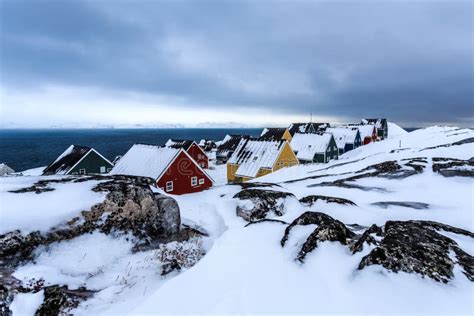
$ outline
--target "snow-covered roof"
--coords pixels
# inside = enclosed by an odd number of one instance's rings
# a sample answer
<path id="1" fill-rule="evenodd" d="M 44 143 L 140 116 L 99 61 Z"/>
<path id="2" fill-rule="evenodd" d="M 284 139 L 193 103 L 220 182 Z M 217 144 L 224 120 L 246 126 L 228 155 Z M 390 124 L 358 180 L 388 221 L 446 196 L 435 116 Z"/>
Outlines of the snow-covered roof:
<path id="1" fill-rule="evenodd" d="M 283 149 L 286 142 L 285 140 L 274 140 L 270 141 L 262 140 L 242 140 L 227 163 L 237 164 L 239 166 L 235 174 L 239 176 L 255 178 L 257 176 L 258 172 L 261 168 L 272 169 L 280 154 Z"/>
<path id="2" fill-rule="evenodd" d="M 49 165 L 44 169 L 43 174 L 52 174 L 65 175 L 82 159 L 93 149 L 87 146 L 71 145 L 57 158 Z"/>
<path id="3" fill-rule="evenodd" d="M 174 139 L 170 139 L 165 143 L 165 147 L 168 147 L 178 149 L 182 148 L 186 150 L 188 150 L 194 142 L 193 140 L 186 140 Z"/>
<path id="4" fill-rule="evenodd" d="M 384 118 L 374 118 L 370 119 L 364 119 L 362 120 L 362 124 L 367 125 L 365 124 L 375 125 L 377 129 L 382 128 L 383 128 L 384 124 L 386 123 L 386 119 Z"/>
<path id="5" fill-rule="evenodd" d="M 264 128 L 260 136 L 261 139 L 270 140 L 278 140 L 282 139 L 284 134 L 287 129 L 285 128 Z"/>
<path id="6" fill-rule="evenodd" d="M 308 160 L 312 161 L 316 153 L 325 153 L 327 148 L 328 147 L 333 136 L 329 133 L 317 134 L 308 134 L 296 133 L 293 138 L 290 144 L 296 155 L 298 159 L 303 160 Z"/>
<path id="7" fill-rule="evenodd" d="M 315 133 L 324 131 L 326 128 L 330 126 L 330 124 L 328 123 L 321 123 L 309 122 L 307 123 L 294 123 L 290 124 L 289 129 L 288 127 L 290 133 L 292 136 L 297 133 Z"/>
<path id="8" fill-rule="evenodd" d="M 367 137 L 372 137 L 375 126 L 373 125 L 358 125 L 357 128 L 359 129 L 360 135 L 362 140 Z"/>
<path id="9" fill-rule="evenodd" d="M 4 163 L 0 163 L 0 176 L 2 176 L 12 173 L 14 173 L 14 170 Z"/>
<path id="10" fill-rule="evenodd" d="M 336 142 L 338 148 L 343 149 L 347 143 L 352 144 L 355 142 L 357 135 L 358 130 L 356 129 L 352 129 L 337 127 L 331 127 L 333 128 L 328 128 L 327 127 L 326 132 L 332 134 Z"/>
<path id="11" fill-rule="evenodd" d="M 217 150 L 217 155 L 222 156 L 227 156 L 227 154 L 232 153 L 235 151 L 242 139 L 243 140 L 247 140 L 251 137 L 247 135 L 226 135 L 222 142 L 218 145 Z"/>
<path id="12" fill-rule="evenodd" d="M 182 149 L 141 144 L 134 144 L 127 152 L 117 163 L 111 171 L 110 174 L 119 174 L 148 177 L 156 179 L 166 170 L 168 166 Z"/>

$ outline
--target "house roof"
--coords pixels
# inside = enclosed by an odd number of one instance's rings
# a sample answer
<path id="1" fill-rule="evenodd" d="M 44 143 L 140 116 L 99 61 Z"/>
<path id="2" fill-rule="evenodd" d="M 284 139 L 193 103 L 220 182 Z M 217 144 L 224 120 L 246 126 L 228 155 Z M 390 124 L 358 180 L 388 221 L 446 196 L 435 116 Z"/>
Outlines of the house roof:
<path id="1" fill-rule="evenodd" d="M 284 134 L 287 129 L 288 128 L 264 128 L 260 136 L 260 139 L 269 140 L 278 140 L 282 139 Z"/>
<path id="2" fill-rule="evenodd" d="M 149 177 L 155 179 L 159 178 L 161 174 L 165 171 L 170 164 L 182 150 L 168 147 L 161 147 L 152 145 L 138 144 L 134 144 L 127 152 L 117 163 L 111 171 L 110 174 L 119 174 Z"/>
<path id="3" fill-rule="evenodd" d="M 320 153 L 325 153 L 328 146 L 329 146 L 330 142 L 333 137 L 331 133 L 314 134 L 310 134 L 296 133 L 293 137 L 290 144 L 296 155 L 298 159 L 303 160 L 313 160 L 315 154 Z"/>
<path id="4" fill-rule="evenodd" d="M 288 127 L 290 133 L 292 136 L 297 133 L 315 133 L 323 131 L 328 127 L 331 125 L 328 123 L 318 123 L 310 122 L 308 123 L 294 123 L 290 124 L 289 129 Z"/>
<path id="5" fill-rule="evenodd" d="M 343 149 L 347 143 L 352 144 L 354 144 L 357 136 L 358 130 L 359 129 L 353 129 L 337 127 L 326 128 L 326 132 L 329 133 L 333 134 L 333 136 L 336 142 L 338 148 Z"/>
<path id="6" fill-rule="evenodd" d="M 217 154 L 220 155 L 226 155 L 235 151 L 241 140 L 246 140 L 250 139 L 250 135 L 226 135 L 225 137 L 220 143 L 217 148 Z"/>
<path id="7" fill-rule="evenodd" d="M 229 163 L 239 165 L 235 175 L 252 178 L 256 177 L 261 168 L 265 168 L 272 169 L 285 145 L 286 140 L 258 140 L 253 139 L 245 141 L 241 141 L 228 162 Z"/>
<path id="8" fill-rule="evenodd" d="M 375 127 L 376 126 L 368 124 L 370 125 L 358 125 L 357 128 L 359 129 L 360 135 L 362 140 L 367 137 L 372 137 L 374 130 Z"/>
<path id="9" fill-rule="evenodd" d="M 178 149 L 183 148 L 184 150 L 188 150 L 194 142 L 193 140 L 186 140 L 174 139 L 170 139 L 165 143 L 165 147 L 168 147 Z"/>
<path id="10" fill-rule="evenodd" d="M 217 147 L 216 143 L 212 140 L 205 139 L 201 139 L 198 145 L 205 151 L 210 151 L 215 148 Z"/>
<path id="11" fill-rule="evenodd" d="M 383 128 L 383 127 L 386 123 L 386 119 L 384 118 L 371 118 L 367 119 L 363 119 L 361 123 L 365 125 L 365 124 L 369 124 L 377 126 L 375 127 L 377 128 Z"/>
<path id="12" fill-rule="evenodd" d="M 65 175 L 76 166 L 78 162 L 82 159 L 93 149 L 87 146 L 71 145 L 54 161 L 44 169 L 43 173 L 44 175 L 49 174 L 54 174 Z"/>

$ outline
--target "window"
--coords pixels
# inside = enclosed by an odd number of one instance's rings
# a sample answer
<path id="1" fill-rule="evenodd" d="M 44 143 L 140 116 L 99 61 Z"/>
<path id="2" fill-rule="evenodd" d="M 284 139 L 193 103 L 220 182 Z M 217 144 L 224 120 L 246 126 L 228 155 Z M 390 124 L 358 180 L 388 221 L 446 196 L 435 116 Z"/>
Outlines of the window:
<path id="1" fill-rule="evenodd" d="M 196 186 L 198 183 L 197 177 L 191 177 L 191 184 L 192 186 Z"/>
<path id="2" fill-rule="evenodd" d="M 86 169 L 84 168 L 80 169 L 79 170 L 79 174 L 81 175 L 85 175 L 86 173 Z"/>
<path id="3" fill-rule="evenodd" d="M 204 184 L 204 178 L 200 178 L 202 179 L 199 179 L 199 183 L 200 185 Z"/>
<path id="4" fill-rule="evenodd" d="M 167 181 L 166 184 L 166 192 L 172 192 L 173 190 L 173 181 Z"/>
<path id="5" fill-rule="evenodd" d="M 105 166 L 101 166 L 100 169 L 100 173 L 105 173 L 106 171 L 106 167 Z"/>

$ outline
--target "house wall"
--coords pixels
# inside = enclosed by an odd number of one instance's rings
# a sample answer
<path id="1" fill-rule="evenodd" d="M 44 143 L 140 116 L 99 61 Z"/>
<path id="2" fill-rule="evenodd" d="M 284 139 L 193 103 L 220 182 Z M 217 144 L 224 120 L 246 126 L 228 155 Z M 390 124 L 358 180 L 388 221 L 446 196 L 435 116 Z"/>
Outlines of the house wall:
<path id="1" fill-rule="evenodd" d="M 80 174 L 79 169 L 85 169 L 85 174 L 100 174 L 100 167 L 103 166 L 106 168 L 105 174 L 114 166 L 108 162 L 95 152 L 91 151 L 77 166 L 70 170 L 68 174 Z"/>
<path id="2" fill-rule="evenodd" d="M 288 129 L 286 129 L 282 137 L 282 139 L 284 139 L 288 141 L 289 142 L 291 142 L 292 138 L 292 137 Z"/>
<path id="3" fill-rule="evenodd" d="M 323 153 L 316 153 L 314 157 L 313 162 L 320 163 L 325 163 L 325 154 Z"/>
<path id="4" fill-rule="evenodd" d="M 164 191 L 171 194 L 177 194 L 177 195 L 189 193 L 198 192 L 212 187 L 212 180 L 195 165 L 191 159 L 182 151 L 172 163 L 161 177 L 161 178 L 157 180 L 156 185 Z M 166 191 L 166 182 L 171 181 L 173 182 L 173 191 Z M 191 177 L 197 177 L 197 186 L 191 186 Z M 204 183 L 199 185 L 199 179 L 204 179 Z"/>
<path id="5" fill-rule="evenodd" d="M 229 183 L 234 182 L 236 181 L 235 176 L 235 174 L 239 166 L 240 165 L 235 164 L 227 163 L 227 179 Z"/>
<path id="6" fill-rule="evenodd" d="M 188 148 L 187 152 L 201 167 L 207 169 L 209 165 L 209 160 L 207 156 L 203 150 L 195 143 L 194 143 Z"/>
<path id="7" fill-rule="evenodd" d="M 283 148 L 273 167 L 273 171 L 279 170 L 280 169 L 286 167 L 297 165 L 299 164 L 299 162 L 291 147 L 289 143 L 285 143 Z"/>
<path id="8" fill-rule="evenodd" d="M 328 160 L 338 159 L 339 155 L 339 151 L 336 143 L 333 137 L 332 137 L 330 141 L 329 145 L 326 151 L 326 161 L 324 162 L 328 162 Z"/>

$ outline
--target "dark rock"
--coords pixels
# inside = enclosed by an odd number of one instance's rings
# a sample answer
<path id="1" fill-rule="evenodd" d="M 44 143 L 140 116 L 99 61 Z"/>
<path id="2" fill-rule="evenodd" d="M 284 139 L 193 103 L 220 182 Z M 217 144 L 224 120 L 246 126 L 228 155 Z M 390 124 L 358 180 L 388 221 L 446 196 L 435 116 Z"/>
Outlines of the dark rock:
<path id="1" fill-rule="evenodd" d="M 382 228 L 377 226 L 378 225 L 373 224 L 371 227 L 364 231 L 364 232 L 360 238 L 356 240 L 357 241 L 351 245 L 353 246 L 350 247 L 353 254 L 357 252 L 361 252 L 363 248 L 363 244 L 366 243 L 370 245 L 376 245 L 377 243 L 376 239 L 371 235 L 374 234 L 377 236 L 381 236 L 382 234 Z"/>
<path id="2" fill-rule="evenodd" d="M 296 225 L 309 225 L 314 224 L 318 226 L 316 228 L 308 237 L 298 254 L 296 259 L 303 263 L 306 255 L 317 247 L 318 242 L 329 241 L 337 241 L 344 245 L 346 245 L 348 241 L 356 235 L 341 222 L 333 218 L 326 214 L 317 212 L 305 212 L 291 223 L 286 229 L 283 237 L 280 243 L 282 247 L 284 247 L 290 232 Z"/>
<path id="3" fill-rule="evenodd" d="M 247 223 L 244 227 L 247 227 L 254 224 L 258 224 L 264 222 L 280 223 L 281 224 L 288 225 L 290 224 L 286 222 L 281 220 L 275 219 L 260 219 L 262 220 L 258 220 Z"/>
<path id="4" fill-rule="evenodd" d="M 67 286 L 63 286 L 53 285 L 55 286 L 44 287 L 44 300 L 34 315 L 39 316 L 62 315 L 68 315 L 70 311 L 78 306 L 80 302 L 85 300 L 93 295 L 94 292 L 86 290 L 85 288 L 80 288 L 76 290 L 70 290 Z"/>
<path id="5" fill-rule="evenodd" d="M 305 204 L 312 206 L 316 201 L 321 200 L 325 201 L 328 203 L 335 203 L 345 205 L 356 205 L 355 203 L 349 200 L 342 198 L 328 196 L 316 195 L 310 195 L 299 199 L 300 203 Z"/>
<path id="6" fill-rule="evenodd" d="M 425 148 L 419 151 L 422 151 L 439 148 L 444 147 L 449 147 L 462 145 L 472 143 L 474 142 L 474 137 L 470 137 L 472 138 L 467 138 L 453 143 L 441 145 L 430 147 Z M 466 134 L 464 133 L 457 133 L 457 134 L 450 135 L 452 136 L 462 134 Z"/>
<path id="7" fill-rule="evenodd" d="M 462 250 L 455 241 L 437 232 L 440 229 L 469 236 L 474 238 L 474 234 L 468 231 L 440 223 L 427 221 L 388 221 L 384 226 L 382 234 L 383 238 L 378 244 L 367 256 L 363 257 L 359 265 L 359 269 L 363 269 L 367 266 L 375 264 L 381 265 L 387 269 L 396 272 L 401 271 L 409 273 L 417 273 L 431 278 L 437 281 L 447 283 L 453 276 L 453 269 L 456 263 L 462 267 L 464 273 L 469 280 L 474 281 L 473 266 L 474 258 Z M 353 248 L 353 252 L 360 251 L 361 245 Z M 457 262 L 449 254 L 454 252 Z"/>
<path id="8" fill-rule="evenodd" d="M 238 193 L 233 197 L 242 200 L 250 200 L 254 206 L 250 209 L 238 206 L 236 211 L 237 215 L 250 222 L 266 218 L 269 212 L 270 212 L 277 216 L 283 216 L 284 206 L 282 199 L 293 197 L 294 199 L 294 195 L 290 193 L 270 190 L 258 189 L 244 189 Z"/>
<path id="9" fill-rule="evenodd" d="M 1 284 L 0 285 L 0 315 L 4 316 L 8 316 L 12 315 L 12 311 L 8 308 L 13 300 L 13 295 L 5 285 Z"/>
<path id="10" fill-rule="evenodd" d="M 234 185 L 238 185 L 239 186 L 243 189 L 255 188 L 274 187 L 281 187 L 280 185 L 272 183 L 258 182 L 243 182 L 239 183 L 234 183 Z"/>
<path id="11" fill-rule="evenodd" d="M 427 209 L 429 208 L 429 204 L 420 202 L 416 202 L 398 201 L 383 201 L 379 202 L 375 202 L 370 204 L 386 209 L 390 206 L 397 206 L 409 208 L 418 209 Z"/>
<path id="12" fill-rule="evenodd" d="M 452 177 L 456 176 L 467 177 L 474 177 L 474 157 L 468 160 L 464 160 L 449 158 L 433 158 L 433 167 L 432 165 L 433 172 L 437 172 L 445 177 Z"/>
<path id="13" fill-rule="evenodd" d="M 68 224 L 54 228 L 47 233 L 43 235 L 38 232 L 34 232 L 24 236 L 18 231 L 11 232 L 0 236 L 0 259 L 9 262 L 18 257 L 22 259 L 29 259 L 30 254 L 37 246 L 74 238 L 86 233 L 90 233 L 97 230 L 107 234 L 114 233 L 131 233 L 136 237 L 138 243 L 143 244 L 171 241 L 179 235 L 180 227 L 180 212 L 177 202 L 170 197 L 153 192 L 150 187 L 154 180 L 140 177 L 115 176 L 113 177 L 100 177 L 101 180 L 110 180 L 99 183 L 93 190 L 99 192 L 108 192 L 104 202 L 95 205 L 88 211 L 84 211 L 77 217 L 70 220 Z M 82 178 L 69 177 L 60 180 L 62 182 L 75 181 L 87 181 Z M 48 186 L 49 182 L 45 179 L 40 186 Z M 53 180 L 55 184 L 58 180 Z M 88 177 L 89 180 L 94 177 Z"/>

